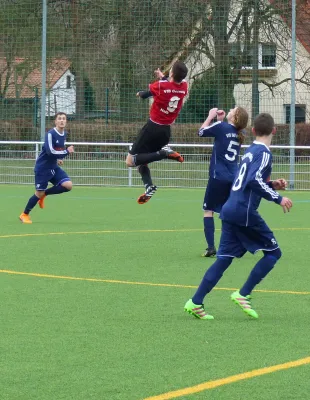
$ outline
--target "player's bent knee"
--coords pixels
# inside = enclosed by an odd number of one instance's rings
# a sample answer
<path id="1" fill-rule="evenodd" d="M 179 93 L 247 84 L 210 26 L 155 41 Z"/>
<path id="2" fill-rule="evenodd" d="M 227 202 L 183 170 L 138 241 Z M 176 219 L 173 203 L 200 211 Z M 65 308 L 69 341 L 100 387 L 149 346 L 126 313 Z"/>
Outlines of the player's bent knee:
<path id="1" fill-rule="evenodd" d="M 278 261 L 281 257 L 282 255 L 281 249 L 279 248 L 277 249 L 273 252 L 272 252 L 274 257 L 276 257 Z"/>
<path id="2" fill-rule="evenodd" d="M 217 259 L 221 260 L 224 263 L 229 266 L 232 262 L 234 258 L 233 257 L 221 256 L 217 256 Z"/>
<path id="3" fill-rule="evenodd" d="M 68 190 L 69 191 L 71 191 L 73 187 L 73 185 L 71 181 L 67 181 L 61 184 L 61 186 L 62 186 Z"/>
<path id="4" fill-rule="evenodd" d="M 36 191 L 35 194 L 38 198 L 42 198 L 45 194 L 45 191 L 43 190 L 41 191 Z"/>
<path id="5" fill-rule="evenodd" d="M 126 166 L 129 167 L 135 167 L 134 161 L 132 155 L 128 154 L 127 158 L 126 159 Z"/>
<path id="6" fill-rule="evenodd" d="M 277 261 L 281 258 L 282 254 L 281 250 L 279 249 L 281 248 L 278 248 L 272 251 L 264 252 L 265 253 L 265 257 L 273 257 Z"/>
<path id="7" fill-rule="evenodd" d="M 204 213 L 204 217 L 208 218 L 212 218 L 214 216 L 214 212 L 209 210 L 205 210 Z"/>

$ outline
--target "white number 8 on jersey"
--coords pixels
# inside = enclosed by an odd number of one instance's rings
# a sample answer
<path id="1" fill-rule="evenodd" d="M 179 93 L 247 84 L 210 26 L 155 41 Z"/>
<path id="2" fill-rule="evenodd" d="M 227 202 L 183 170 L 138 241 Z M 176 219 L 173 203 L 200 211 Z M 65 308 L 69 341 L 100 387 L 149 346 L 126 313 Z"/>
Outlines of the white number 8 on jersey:
<path id="1" fill-rule="evenodd" d="M 241 167 L 237 178 L 232 188 L 233 191 L 236 191 L 240 189 L 242 185 L 243 180 L 246 172 L 247 166 L 247 165 L 245 162 Z"/>

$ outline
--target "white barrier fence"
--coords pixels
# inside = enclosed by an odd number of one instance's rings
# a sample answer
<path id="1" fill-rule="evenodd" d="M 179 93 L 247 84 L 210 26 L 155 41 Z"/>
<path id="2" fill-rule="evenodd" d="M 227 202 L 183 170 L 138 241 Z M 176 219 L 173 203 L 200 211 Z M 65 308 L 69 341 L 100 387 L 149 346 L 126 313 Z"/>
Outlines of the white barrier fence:
<path id="1" fill-rule="evenodd" d="M 72 179 L 74 185 L 97 186 L 141 186 L 141 177 L 134 168 L 126 168 L 125 159 L 131 143 L 113 143 L 105 142 L 99 143 L 67 142 L 75 146 L 75 153 L 66 159 L 63 167 Z M 181 164 L 170 160 L 164 160 L 150 164 L 154 184 L 163 187 L 203 188 L 207 185 L 209 164 L 213 145 L 209 144 L 172 144 L 171 147 L 184 155 L 185 162 Z M 0 183 L 13 184 L 34 184 L 34 176 L 33 169 L 36 158 L 40 151 L 42 143 L 31 141 L 0 141 Z M 310 190 L 310 146 L 294 146 L 295 156 L 293 160 L 290 152 L 291 146 L 271 146 L 273 153 L 273 172 L 272 179 L 283 177 L 289 181 L 295 190 Z"/>

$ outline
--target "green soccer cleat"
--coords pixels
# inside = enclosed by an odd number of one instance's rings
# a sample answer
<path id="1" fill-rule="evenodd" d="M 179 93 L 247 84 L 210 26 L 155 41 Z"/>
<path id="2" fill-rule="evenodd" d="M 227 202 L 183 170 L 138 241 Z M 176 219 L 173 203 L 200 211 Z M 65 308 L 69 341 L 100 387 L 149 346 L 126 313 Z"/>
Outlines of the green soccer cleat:
<path id="1" fill-rule="evenodd" d="M 240 291 L 237 291 L 231 294 L 231 300 L 242 308 L 243 311 L 249 316 L 256 319 L 258 318 L 258 315 L 256 311 L 252 308 L 251 303 L 251 297 L 250 295 L 246 296 L 242 296 L 239 292 Z"/>
<path id="2" fill-rule="evenodd" d="M 199 319 L 209 320 L 213 320 L 215 318 L 211 315 L 206 313 L 203 304 L 201 305 L 197 305 L 192 302 L 192 299 L 191 299 L 187 301 L 184 307 L 184 311 L 188 312 L 190 314 Z"/>

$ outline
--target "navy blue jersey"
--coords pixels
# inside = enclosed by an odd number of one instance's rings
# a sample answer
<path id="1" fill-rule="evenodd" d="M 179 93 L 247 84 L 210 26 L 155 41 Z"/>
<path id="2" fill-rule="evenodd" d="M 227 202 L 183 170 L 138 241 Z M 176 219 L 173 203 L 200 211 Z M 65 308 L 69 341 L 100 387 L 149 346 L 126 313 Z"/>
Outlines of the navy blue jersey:
<path id="1" fill-rule="evenodd" d="M 238 168 L 238 159 L 241 146 L 238 139 L 238 131 L 234 125 L 224 122 L 217 122 L 209 126 L 200 129 L 198 134 L 202 137 L 215 137 L 214 144 L 209 170 L 209 176 L 218 180 L 230 182 L 233 182 Z"/>
<path id="2" fill-rule="evenodd" d="M 280 194 L 272 189 L 271 184 L 268 180 L 271 174 L 272 168 L 272 155 L 268 147 L 264 144 L 255 140 L 252 145 L 247 150 L 242 159 L 228 199 L 222 209 L 220 216 L 222 220 L 242 226 L 252 226 L 258 223 L 261 218 L 257 212 L 261 199 L 264 198 L 269 201 L 273 201 L 280 205 L 282 198 Z"/>
<path id="3" fill-rule="evenodd" d="M 67 132 L 61 133 L 56 130 L 56 128 L 52 128 L 54 129 L 49 130 L 45 136 L 45 141 L 40 154 L 36 161 L 35 168 L 35 173 L 44 170 L 49 170 L 57 168 L 57 160 L 65 158 L 69 153 L 65 147 L 65 143 Z"/>

